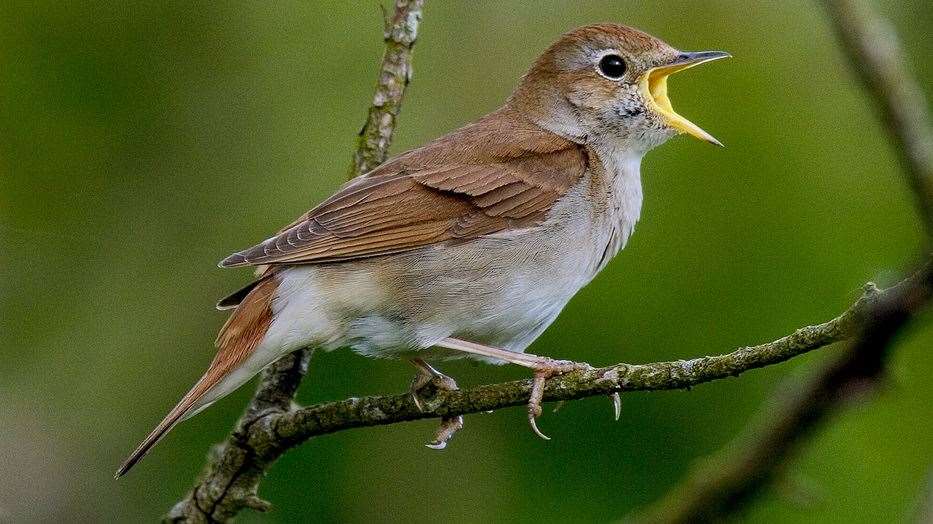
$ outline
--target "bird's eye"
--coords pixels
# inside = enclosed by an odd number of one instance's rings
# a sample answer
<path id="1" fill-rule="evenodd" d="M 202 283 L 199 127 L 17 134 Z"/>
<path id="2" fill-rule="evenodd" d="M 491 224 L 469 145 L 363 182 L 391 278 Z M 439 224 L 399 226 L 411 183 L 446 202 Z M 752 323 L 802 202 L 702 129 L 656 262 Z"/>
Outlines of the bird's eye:
<path id="1" fill-rule="evenodd" d="M 626 62 L 618 55 L 612 53 L 601 58 L 598 65 L 600 73 L 608 78 L 615 80 L 620 79 L 624 74 L 626 70 Z"/>

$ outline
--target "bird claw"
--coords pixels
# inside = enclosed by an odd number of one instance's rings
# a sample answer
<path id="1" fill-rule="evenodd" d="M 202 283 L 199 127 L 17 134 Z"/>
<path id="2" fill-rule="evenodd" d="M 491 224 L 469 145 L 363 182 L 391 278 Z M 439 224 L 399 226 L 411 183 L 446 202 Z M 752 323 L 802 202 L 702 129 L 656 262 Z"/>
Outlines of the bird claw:
<path id="1" fill-rule="evenodd" d="M 419 360 L 417 361 L 413 360 L 412 362 L 418 370 L 417 374 L 412 379 L 409 390 L 412 400 L 416 407 L 420 412 L 424 412 L 424 405 L 421 396 L 419 392 L 429 385 L 433 385 L 438 391 L 454 391 L 459 389 L 458 385 L 454 379 L 442 373 L 423 361 Z"/>
<path id="2" fill-rule="evenodd" d="M 454 391 L 460 389 L 454 379 L 442 373 L 422 360 L 418 359 L 411 361 L 419 371 L 410 384 L 410 394 L 416 407 L 420 412 L 424 412 L 424 405 L 419 391 L 431 384 L 438 391 Z M 442 417 L 441 422 L 435 433 L 434 439 L 424 446 L 437 450 L 442 450 L 446 448 L 448 442 L 456 432 L 462 429 L 464 423 L 462 415 L 447 417 Z"/>
<path id="3" fill-rule="evenodd" d="M 544 440 L 551 440 L 551 438 L 541 432 L 537 426 L 535 416 L 529 412 L 528 418 L 530 427 L 535 434 L 539 437 Z"/>
<path id="4" fill-rule="evenodd" d="M 532 430 L 536 435 L 545 440 L 550 440 L 550 438 L 541 432 L 536 423 L 536 418 L 542 414 L 541 402 L 543 398 L 545 382 L 551 373 L 544 369 L 537 369 L 534 374 L 532 388 L 527 406 L 529 424 Z"/>
<path id="5" fill-rule="evenodd" d="M 569 361 L 546 359 L 534 368 L 534 373 L 532 387 L 527 407 L 529 424 L 533 432 L 539 437 L 545 440 L 550 440 L 550 437 L 541 432 L 536 423 L 536 418 L 541 415 L 542 411 L 541 404 L 544 395 L 546 379 L 576 370 L 587 369 L 591 368 L 588 364 Z"/>
<path id="6" fill-rule="evenodd" d="M 463 427 L 463 418 L 460 414 L 456 416 L 443 418 L 432 442 L 425 444 L 426 447 L 437 450 L 442 450 L 446 448 L 448 442 L 453 435 Z"/>

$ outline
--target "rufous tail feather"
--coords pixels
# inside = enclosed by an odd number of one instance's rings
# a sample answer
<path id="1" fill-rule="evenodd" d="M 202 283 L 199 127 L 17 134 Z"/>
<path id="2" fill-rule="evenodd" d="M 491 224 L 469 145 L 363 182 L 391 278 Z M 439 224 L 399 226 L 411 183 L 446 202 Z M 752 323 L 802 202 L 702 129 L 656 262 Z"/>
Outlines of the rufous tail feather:
<path id="1" fill-rule="evenodd" d="M 122 476 L 145 456 L 148 451 L 179 423 L 217 399 L 218 395 L 211 395 L 211 390 L 217 386 L 246 360 L 261 342 L 272 321 L 271 302 L 278 284 L 277 278 L 263 278 L 248 294 L 237 307 L 221 329 L 216 340 L 218 351 L 207 371 L 166 416 L 137 447 L 122 464 L 115 474 L 115 478 Z"/>

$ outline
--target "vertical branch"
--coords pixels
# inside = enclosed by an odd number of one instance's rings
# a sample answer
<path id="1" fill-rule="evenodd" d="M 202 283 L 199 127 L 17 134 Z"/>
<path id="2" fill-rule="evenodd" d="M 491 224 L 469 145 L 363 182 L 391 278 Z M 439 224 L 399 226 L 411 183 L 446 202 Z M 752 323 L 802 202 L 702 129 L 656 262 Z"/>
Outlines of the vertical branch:
<path id="1" fill-rule="evenodd" d="M 859 78 L 879 110 L 881 118 L 889 131 L 908 183 L 912 189 L 928 236 L 933 238 L 933 136 L 924 92 L 909 70 L 896 33 L 889 22 L 876 14 L 865 4 L 857 0 L 822 0 L 842 47 Z"/>
<path id="2" fill-rule="evenodd" d="M 270 505 L 257 497 L 258 486 L 268 467 L 290 447 L 282 443 L 270 443 L 261 448 L 254 445 L 247 438 L 250 427 L 261 423 L 271 415 L 285 413 L 292 409 L 295 394 L 307 370 L 313 349 L 302 349 L 282 358 L 264 370 L 256 392 L 228 438 L 213 448 L 195 486 L 164 517 L 164 522 L 227 522 L 246 506 L 262 512 Z M 386 159 L 405 90 L 411 78 L 411 51 L 416 38 L 424 0 L 396 0 L 393 17 L 385 22 L 384 37 L 386 48 L 379 74 L 376 91 L 366 123 L 360 133 L 350 172 L 351 178 L 371 170 Z"/>
<path id="3" fill-rule="evenodd" d="M 386 23 L 384 34 L 385 50 L 374 96 L 365 124 L 359 132 L 356 151 L 353 155 L 348 177 L 353 178 L 371 170 L 386 160 L 404 94 L 412 75 L 411 62 L 412 50 L 415 43 L 424 0 L 396 0 L 394 15 Z"/>

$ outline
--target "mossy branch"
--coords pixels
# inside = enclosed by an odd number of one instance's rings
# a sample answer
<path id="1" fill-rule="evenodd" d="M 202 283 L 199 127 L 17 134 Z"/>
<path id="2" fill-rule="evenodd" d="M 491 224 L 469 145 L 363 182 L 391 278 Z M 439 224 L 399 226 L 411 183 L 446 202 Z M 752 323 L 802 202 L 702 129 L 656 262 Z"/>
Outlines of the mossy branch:
<path id="1" fill-rule="evenodd" d="M 684 360 L 638 364 L 623 363 L 566 374 L 547 380 L 544 401 L 564 401 L 619 392 L 684 389 L 720 379 L 737 376 L 745 371 L 783 362 L 793 357 L 853 336 L 865 321 L 865 315 L 871 305 L 894 290 L 879 291 L 872 285 L 867 285 L 863 296 L 838 317 L 819 325 L 803 327 L 782 338 L 756 346 L 738 348 L 726 354 Z M 255 447 L 267 450 L 269 442 L 293 446 L 313 436 L 359 427 L 382 425 L 414 420 L 483 412 L 527 404 L 532 382 L 528 379 L 452 391 L 442 391 L 423 402 L 423 412 L 415 406 L 409 394 L 355 398 L 297 409 L 268 417 L 253 427 L 247 439 Z"/>
<path id="2" fill-rule="evenodd" d="M 867 313 L 875 306 L 912 283 L 912 279 L 881 292 L 871 284 L 866 285 L 864 293 L 853 305 L 839 316 L 821 324 L 801 328 L 782 338 L 759 345 L 739 348 L 725 354 L 684 360 L 638 364 L 619 364 L 570 373 L 550 379 L 545 390 L 544 401 L 565 401 L 620 392 L 686 389 L 708 382 L 736 376 L 746 371 L 783 362 L 796 356 L 857 335 L 868 321 Z M 423 410 L 419 410 L 408 394 L 354 398 L 269 414 L 250 427 L 242 436 L 245 444 L 258 454 L 273 460 L 285 450 L 311 437 L 353 428 L 391 424 L 400 422 L 490 411 L 526 404 L 531 388 L 531 380 L 519 380 L 452 391 L 442 391 L 423 401 Z"/>
<path id="3" fill-rule="evenodd" d="M 393 17 L 387 20 L 384 33 L 385 50 L 372 104 L 369 110 L 366 122 L 359 132 L 357 145 L 347 177 L 352 178 L 371 170 L 386 160 L 406 89 L 411 79 L 412 70 L 411 61 L 413 47 L 416 41 L 424 0 L 397 0 Z"/>

